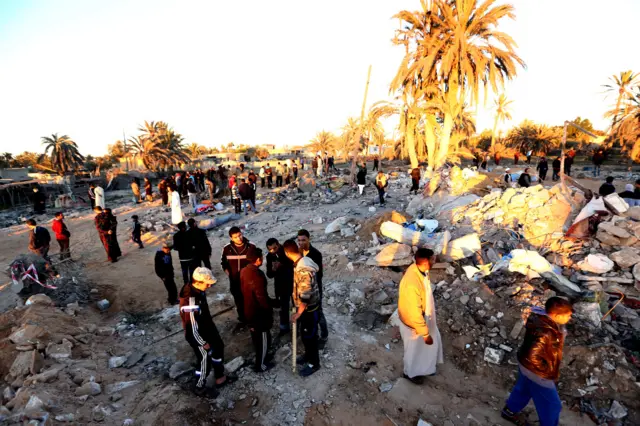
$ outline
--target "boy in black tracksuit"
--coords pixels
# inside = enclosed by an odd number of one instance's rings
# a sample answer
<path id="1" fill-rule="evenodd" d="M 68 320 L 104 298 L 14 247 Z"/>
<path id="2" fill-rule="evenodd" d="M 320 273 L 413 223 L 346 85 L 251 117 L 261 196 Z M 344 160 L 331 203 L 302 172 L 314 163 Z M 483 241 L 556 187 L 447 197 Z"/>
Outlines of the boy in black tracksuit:
<path id="1" fill-rule="evenodd" d="M 199 266 L 199 261 L 196 257 L 194 247 L 195 245 L 192 239 L 192 235 L 187 232 L 187 227 L 185 222 L 180 222 L 177 226 L 179 231 L 174 234 L 173 239 L 173 248 L 178 251 L 180 263 L 182 271 L 184 284 L 188 284 L 191 280 L 191 277 L 196 267 Z"/>
<path id="2" fill-rule="evenodd" d="M 206 381 L 212 365 L 216 381 L 216 385 L 220 386 L 229 383 L 232 379 L 224 375 L 224 344 L 212 319 L 209 309 L 205 291 L 216 282 L 210 270 L 200 267 L 193 272 L 193 281 L 182 288 L 180 292 L 180 314 L 187 342 L 192 346 L 198 360 L 198 368 L 196 372 L 197 381 L 195 387 L 196 395 L 216 397 L 217 391 L 204 388 Z"/>
<path id="3" fill-rule="evenodd" d="M 158 277 L 161 278 L 168 293 L 168 303 L 173 305 L 178 303 L 177 290 L 174 278 L 174 272 L 171 254 L 171 246 L 166 242 L 161 249 L 157 251 L 155 257 L 155 271 Z"/>
<path id="4" fill-rule="evenodd" d="M 293 288 L 293 263 L 289 260 L 285 254 L 283 246 L 279 244 L 278 240 L 274 238 L 270 238 L 266 244 L 268 250 L 267 259 L 267 276 L 274 279 L 274 285 L 276 300 L 280 309 L 280 334 L 286 334 L 290 329 L 289 310 Z"/>
<path id="5" fill-rule="evenodd" d="M 131 236 L 133 242 L 138 244 L 140 249 L 144 248 L 143 244 L 141 240 L 141 226 L 138 220 L 138 216 L 133 214 L 132 218 L 133 222 L 133 227 L 132 231 Z"/>
<path id="6" fill-rule="evenodd" d="M 201 266 L 201 262 L 206 268 L 211 270 L 211 265 L 210 258 L 212 253 L 212 249 L 208 238 L 206 230 L 199 228 L 194 218 L 190 218 L 188 221 L 189 230 L 187 232 L 191 241 L 193 242 L 195 251 L 194 254 L 194 258 L 197 266 Z"/>
<path id="7" fill-rule="evenodd" d="M 308 257 L 314 261 L 319 268 L 316 277 L 319 294 L 319 326 L 320 330 L 319 337 L 319 345 L 322 350 L 328 339 L 328 326 L 322 308 L 323 282 L 322 284 L 323 272 L 323 257 L 320 251 L 311 245 L 310 240 L 310 233 L 305 229 L 301 229 L 298 233 L 297 242 L 302 255 Z"/>
<path id="8" fill-rule="evenodd" d="M 251 263 L 242 269 L 240 274 L 241 288 L 243 296 L 245 318 L 249 327 L 254 348 L 256 352 L 255 366 L 254 368 L 256 372 L 264 372 L 273 367 L 273 364 L 267 361 L 268 355 L 271 345 L 271 336 L 270 332 L 273 322 L 273 311 L 271 306 L 273 302 L 269 297 L 267 291 L 267 279 L 263 272 L 259 269 L 263 261 L 261 249 L 256 249 L 248 254 L 247 259 Z"/>
<path id="9" fill-rule="evenodd" d="M 231 242 L 224 247 L 222 252 L 221 263 L 222 268 L 228 276 L 230 281 L 230 292 L 232 293 L 238 314 L 238 319 L 240 323 L 245 323 L 244 310 L 244 305 L 241 288 L 240 279 L 240 271 L 250 263 L 247 259 L 247 255 L 257 248 L 244 237 L 240 229 L 234 226 L 229 231 Z"/>

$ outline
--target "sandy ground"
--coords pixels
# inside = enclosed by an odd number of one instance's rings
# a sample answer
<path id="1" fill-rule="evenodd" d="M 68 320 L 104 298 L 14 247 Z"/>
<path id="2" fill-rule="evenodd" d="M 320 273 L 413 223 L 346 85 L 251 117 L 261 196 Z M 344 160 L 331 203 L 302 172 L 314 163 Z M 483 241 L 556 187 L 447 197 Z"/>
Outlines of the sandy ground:
<path id="1" fill-rule="evenodd" d="M 485 425 L 506 424 L 498 415 L 509 390 L 505 385 L 505 371 L 515 379 L 515 368 L 486 369 L 486 374 L 469 376 L 446 360 L 451 342 L 445 342 L 445 365 L 421 387 L 402 380 L 402 343 L 392 327 L 377 331 L 367 331 L 354 324 L 352 318 L 327 305 L 326 312 L 331 334 L 328 346 L 322 353 L 323 368 L 310 378 L 302 379 L 292 374 L 289 359 L 281 360 L 275 369 L 261 377 L 245 368 L 238 382 L 222 390 L 220 399 L 212 403 L 196 398 L 166 377 L 166 370 L 175 361 L 195 362 L 195 356 L 180 333 L 164 338 L 181 327 L 177 316 L 164 323 L 151 316 L 168 307 L 164 287 L 153 271 L 153 258 L 163 235 L 152 233 L 143 234 L 144 250 L 128 241 L 131 214 L 143 214 L 148 209 L 160 210 L 157 202 L 150 206 L 139 205 L 117 215 L 119 222 L 118 234 L 123 256 L 118 263 L 108 263 L 94 227 L 92 212 L 67 221 L 72 237 L 72 258 L 85 265 L 85 272 L 93 287 L 99 289 L 95 299 L 105 297 L 113 303 L 108 312 L 100 313 L 93 304 L 83 309 L 82 318 L 99 326 L 122 324 L 123 318 L 145 332 L 144 336 L 125 337 L 122 333 L 96 340 L 91 345 L 91 359 L 97 363 L 104 384 L 125 380 L 142 380 L 142 384 L 123 391 L 124 397 L 116 410 L 100 423 L 117 425 L 130 418 L 140 425 L 221 424 L 275 425 L 284 424 L 329 425 L 415 425 L 420 417 L 436 425 Z M 283 204 L 274 212 L 263 212 L 240 219 L 233 225 L 248 225 L 247 237 L 261 248 L 269 236 L 283 240 L 294 235 L 297 229 L 305 226 L 312 234 L 312 240 L 327 258 L 349 247 L 337 234 L 325 238 L 324 229 L 328 221 L 348 211 L 363 218 L 373 215 L 367 211 L 376 198 L 374 189 L 370 188 L 361 200 L 348 197 L 336 204 L 299 205 Z M 248 330 L 237 327 L 235 312 L 230 311 L 214 319 L 226 344 L 225 356 L 228 361 L 240 355 L 249 360 L 253 357 Z M 348 272 L 342 259 L 333 266 L 326 265 L 325 286 L 330 287 L 345 281 L 377 279 L 391 279 L 398 283 L 401 273 L 357 266 L 354 272 Z M 26 229 L 0 230 L 0 266 L 8 265 L 18 253 L 26 251 L 28 237 Z M 209 294 L 211 311 L 216 312 L 233 305 L 226 279 L 222 278 Z M 111 355 L 128 354 L 141 351 L 146 353 L 145 361 L 130 369 L 107 369 L 106 362 Z M 218 277 L 224 277 L 219 264 L 221 249 L 229 241 L 223 229 L 210 231 L 209 236 L 213 249 L 213 272 Z M 91 413 L 96 404 L 111 405 L 109 394 L 101 394 L 75 406 L 82 424 L 92 424 Z M 582 425 L 591 423 L 565 408 L 562 420 L 563 425 Z M 0 293 L 0 309 L 4 310 L 16 304 L 16 296 L 5 290 Z M 404 194 L 391 194 L 387 209 L 398 208 L 408 202 Z M 182 284 L 177 253 L 173 257 L 177 286 Z M 315 226 L 310 221 L 318 215 L 324 218 L 325 224 Z M 382 383 L 394 384 L 390 392 L 379 392 Z M 288 341 L 276 341 L 275 346 L 286 352 Z M 353 360 L 361 367 L 354 369 L 348 365 Z M 67 402 L 68 409 L 74 409 L 73 402 Z M 55 255 L 57 248 L 52 246 L 51 254 Z"/>

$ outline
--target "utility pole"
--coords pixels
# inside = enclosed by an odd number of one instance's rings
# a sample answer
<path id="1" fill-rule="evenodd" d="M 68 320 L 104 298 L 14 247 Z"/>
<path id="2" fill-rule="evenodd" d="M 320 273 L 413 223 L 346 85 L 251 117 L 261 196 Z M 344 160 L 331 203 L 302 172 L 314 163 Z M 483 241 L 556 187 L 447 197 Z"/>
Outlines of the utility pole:
<path id="1" fill-rule="evenodd" d="M 352 158 L 351 173 L 352 181 L 355 182 L 356 176 L 355 171 L 356 161 L 358 153 L 360 146 L 360 141 L 362 134 L 362 130 L 364 119 L 367 97 L 371 73 L 372 65 L 369 65 L 366 83 L 359 125 L 356 134 L 356 142 L 353 149 L 352 153 L 353 159 Z M 365 156 L 367 154 L 365 151 Z"/>

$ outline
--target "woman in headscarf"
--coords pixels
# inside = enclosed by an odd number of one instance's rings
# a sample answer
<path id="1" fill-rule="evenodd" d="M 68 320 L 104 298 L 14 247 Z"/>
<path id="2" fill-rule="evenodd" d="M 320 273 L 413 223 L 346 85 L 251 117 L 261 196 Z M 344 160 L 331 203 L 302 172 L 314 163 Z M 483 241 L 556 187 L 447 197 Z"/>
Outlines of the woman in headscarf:
<path id="1" fill-rule="evenodd" d="M 625 187 L 625 191 L 619 193 L 619 196 L 631 207 L 638 205 L 640 205 L 639 200 L 635 199 L 634 186 L 633 184 L 626 184 Z"/>
<path id="2" fill-rule="evenodd" d="M 109 242 L 112 252 L 111 258 L 117 260 L 118 257 L 123 256 L 117 239 L 117 219 L 110 208 L 106 208 L 105 211 L 109 221 L 111 233 L 109 235 Z"/>

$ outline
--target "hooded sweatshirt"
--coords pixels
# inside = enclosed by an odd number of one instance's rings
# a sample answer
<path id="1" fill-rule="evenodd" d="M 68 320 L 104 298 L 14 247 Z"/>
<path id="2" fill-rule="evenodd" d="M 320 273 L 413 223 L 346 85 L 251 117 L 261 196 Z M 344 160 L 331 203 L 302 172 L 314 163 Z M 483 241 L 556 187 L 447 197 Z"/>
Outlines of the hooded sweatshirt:
<path id="1" fill-rule="evenodd" d="M 314 307 L 319 303 L 320 299 L 316 275 L 320 268 L 310 257 L 301 257 L 294 265 L 294 282 L 293 295 L 294 305 L 299 306 L 301 302 L 306 304 L 308 308 Z"/>

